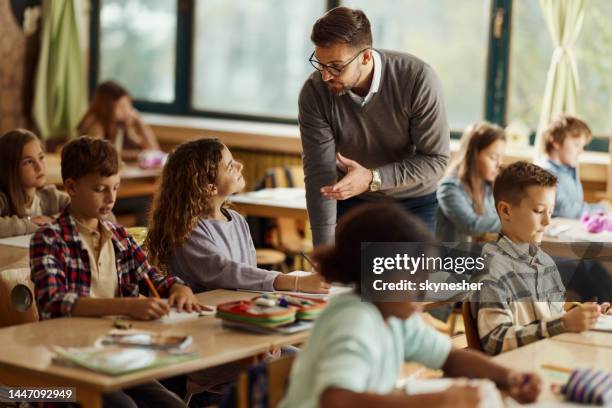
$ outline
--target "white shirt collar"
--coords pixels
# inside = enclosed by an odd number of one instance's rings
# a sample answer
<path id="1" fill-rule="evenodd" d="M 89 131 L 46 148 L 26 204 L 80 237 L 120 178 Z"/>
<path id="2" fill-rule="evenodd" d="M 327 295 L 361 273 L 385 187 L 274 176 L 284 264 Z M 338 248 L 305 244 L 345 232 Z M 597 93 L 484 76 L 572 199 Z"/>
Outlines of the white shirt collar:
<path id="1" fill-rule="evenodd" d="M 373 69 L 373 76 L 370 88 L 367 95 L 364 97 L 362 97 L 349 90 L 347 93 L 355 102 L 359 104 L 363 107 L 370 101 L 374 94 L 378 92 L 380 84 L 382 69 L 382 64 L 380 54 L 376 50 L 372 50 L 374 68 Z"/>

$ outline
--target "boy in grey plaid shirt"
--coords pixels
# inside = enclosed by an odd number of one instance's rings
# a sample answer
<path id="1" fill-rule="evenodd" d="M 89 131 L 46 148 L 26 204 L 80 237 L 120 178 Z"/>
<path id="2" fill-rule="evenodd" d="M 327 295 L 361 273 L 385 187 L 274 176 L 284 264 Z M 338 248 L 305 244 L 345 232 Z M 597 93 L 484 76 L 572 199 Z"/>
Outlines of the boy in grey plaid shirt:
<path id="1" fill-rule="evenodd" d="M 483 349 L 488 354 L 495 355 L 541 339 L 565 332 L 579 332 L 590 329 L 595 323 L 600 313 L 599 305 L 592 303 L 585 303 L 564 312 L 565 289 L 554 261 L 538 247 L 554 208 L 557 177 L 532 163 L 521 161 L 504 168 L 496 178 L 493 191 L 496 208 L 502 227 L 497 241 L 484 246 L 482 254 L 487 260 L 489 270 L 477 280 L 484 283 L 481 291 L 473 295 L 471 305 L 472 314 L 476 320 L 479 335 Z"/>

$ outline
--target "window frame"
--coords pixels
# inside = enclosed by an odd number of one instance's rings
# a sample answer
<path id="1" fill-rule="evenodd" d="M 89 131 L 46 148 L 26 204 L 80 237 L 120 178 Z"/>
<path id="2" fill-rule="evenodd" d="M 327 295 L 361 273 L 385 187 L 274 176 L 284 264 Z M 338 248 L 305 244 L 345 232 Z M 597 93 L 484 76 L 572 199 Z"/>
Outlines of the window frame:
<path id="1" fill-rule="evenodd" d="M 297 124 L 297 118 L 194 109 L 192 105 L 193 41 L 195 10 L 195 0 L 177 0 L 177 24 L 175 68 L 175 100 L 169 103 L 134 100 L 135 107 L 143 112 L 184 116 L 286 124 Z M 507 106 L 509 98 L 511 38 L 512 26 L 512 0 L 491 0 L 488 21 L 488 41 L 485 72 L 485 87 L 483 104 L 484 120 L 503 126 L 507 124 Z M 91 0 L 89 59 L 89 91 L 91 96 L 96 86 L 99 74 L 100 48 L 99 44 L 100 32 L 100 12 L 102 0 Z M 595 137 L 585 150 L 608 151 L 608 139 Z M 342 5 L 342 0 L 327 0 L 327 10 Z M 451 137 L 455 139 L 461 137 L 462 129 L 451 129 Z M 530 137 L 532 145 L 535 134 Z"/>

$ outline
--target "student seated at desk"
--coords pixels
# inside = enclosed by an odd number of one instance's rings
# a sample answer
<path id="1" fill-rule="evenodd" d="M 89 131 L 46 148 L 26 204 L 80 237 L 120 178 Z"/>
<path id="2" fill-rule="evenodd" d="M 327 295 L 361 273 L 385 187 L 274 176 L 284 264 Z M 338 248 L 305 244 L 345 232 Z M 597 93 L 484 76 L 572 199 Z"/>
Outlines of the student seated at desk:
<path id="1" fill-rule="evenodd" d="M 488 233 L 495 233 L 499 231 L 500 225 L 495 209 L 492 191 L 492 184 L 498 172 L 503 160 L 506 143 L 504 130 L 498 126 L 487 122 L 479 122 L 468 127 L 461 138 L 461 147 L 456 157 L 449 166 L 447 174 L 440 182 L 437 191 L 437 197 L 439 205 L 437 217 L 436 237 L 445 242 L 465 242 L 471 237 L 483 236 Z"/>
<path id="2" fill-rule="evenodd" d="M 535 401 L 540 389 L 540 378 L 534 374 L 521 373 L 501 367 L 479 352 L 451 348 L 450 338 L 424 323 L 418 314 L 419 304 L 410 301 L 386 302 L 364 302 L 360 295 L 361 274 L 360 255 L 362 242 L 431 242 L 433 238 L 425 225 L 415 217 L 407 213 L 398 204 L 378 203 L 363 206 L 352 211 L 341 220 L 336 230 L 335 246 L 324 247 L 315 251 L 315 259 L 319 262 L 321 273 L 327 280 L 355 285 L 357 292 L 337 295 L 330 302 L 316 322 L 309 338 L 297 357 L 291 372 L 288 390 L 279 408 L 308 407 L 389 407 L 412 406 L 435 407 L 478 406 L 480 397 L 477 388 L 458 384 L 443 392 L 417 395 L 393 393 L 404 362 L 417 362 L 434 369 L 443 369 L 446 375 L 454 377 L 488 378 L 521 402 Z"/>
<path id="3" fill-rule="evenodd" d="M 0 238 L 28 234 L 35 231 L 42 225 L 51 223 L 54 217 L 67 206 L 70 201 L 69 196 L 62 192 L 58 191 L 54 185 L 45 185 L 46 179 L 46 173 L 45 154 L 40 141 L 36 135 L 26 129 L 16 129 L 7 132 L 0 137 Z"/>
<path id="4" fill-rule="evenodd" d="M 589 204 L 584 201 L 583 190 L 578 170 L 579 158 L 584 150 L 584 146 L 589 143 L 592 138 L 592 133 L 587 124 L 578 118 L 562 114 L 550 122 L 543 134 L 545 145 L 546 156 L 536 162 L 536 163 L 556 176 L 558 180 L 553 217 L 578 218 L 584 213 L 590 213 L 599 210 L 603 211 L 607 210 L 607 206 L 602 203 L 598 204 Z"/>
<path id="5" fill-rule="evenodd" d="M 87 137 L 80 137 L 69 142 L 62 150 L 61 169 L 63 182 L 72 202 L 54 222 L 38 230 L 33 237 L 30 250 L 30 261 L 38 309 L 42 320 L 65 316 L 97 316 L 126 314 L 134 318 L 144 320 L 157 319 L 168 313 L 172 305 L 180 311 L 202 310 L 191 290 L 175 277 L 165 277 L 148 263 L 146 255 L 124 228 L 107 220 L 114 204 L 120 180 L 119 171 L 119 157 L 109 141 Z M 127 390 L 104 395 L 105 406 L 120 406 L 133 407 L 135 402 L 153 406 L 185 407 L 184 403 L 156 381 Z M 148 278 L 161 296 L 168 297 L 167 301 L 155 297 L 147 282 Z M 144 298 L 141 293 L 150 297 Z"/>
<path id="6" fill-rule="evenodd" d="M 98 85 L 90 105 L 87 111 L 78 125 L 79 134 L 106 139 L 113 143 L 123 160 L 136 160 L 140 152 L 144 150 L 160 150 L 156 137 L 150 127 L 144 124 L 137 110 L 133 108 L 130 94 L 120 85 L 113 81 L 107 81 Z"/>
<path id="7" fill-rule="evenodd" d="M 196 292 L 218 288 L 235 289 L 299 291 L 325 293 L 329 287 L 316 273 L 303 276 L 290 275 L 258 268 L 256 262 L 256 252 L 246 220 L 238 213 L 226 207 L 226 202 L 229 196 L 242 190 L 246 184 L 242 174 L 243 165 L 235 160 L 228 148 L 217 139 L 200 139 L 181 144 L 168 158 L 162 174 L 161 186 L 154 200 L 152 215 L 145 246 L 154 262 L 185 281 Z"/>
<path id="8" fill-rule="evenodd" d="M 481 254 L 487 261 L 488 268 L 476 279 L 483 283 L 482 290 L 473 294 L 471 305 L 472 314 L 477 322 L 478 332 L 484 352 L 495 355 L 547 337 L 555 336 L 564 332 L 580 332 L 590 329 L 599 317 L 600 307 L 594 303 L 585 303 L 564 312 L 565 289 L 554 261 L 539 247 L 545 227 L 549 225 L 555 202 L 556 176 L 536 165 L 521 160 L 502 169 L 494 183 L 493 193 L 501 224 L 501 231 L 496 242 L 486 243 Z"/>

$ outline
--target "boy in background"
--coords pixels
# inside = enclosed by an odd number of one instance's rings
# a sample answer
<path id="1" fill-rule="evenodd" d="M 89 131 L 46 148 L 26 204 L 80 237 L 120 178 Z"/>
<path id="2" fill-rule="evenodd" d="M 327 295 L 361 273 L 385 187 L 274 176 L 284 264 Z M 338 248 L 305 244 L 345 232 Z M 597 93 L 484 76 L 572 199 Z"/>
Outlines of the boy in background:
<path id="1" fill-rule="evenodd" d="M 578 118 L 561 114 L 551 122 L 543 134 L 545 145 L 546 156 L 536 162 L 540 166 L 557 177 L 558 181 L 553 217 L 578 218 L 584 213 L 589 213 L 599 210 L 603 211 L 607 210 L 607 206 L 601 203 L 597 204 L 589 204 L 584 201 L 584 194 L 578 171 L 579 158 L 585 147 L 592 139 L 592 133 L 587 124 Z"/>

